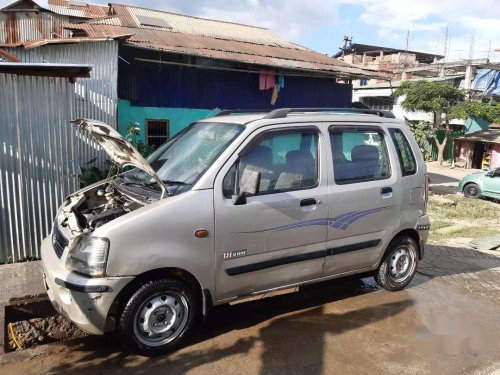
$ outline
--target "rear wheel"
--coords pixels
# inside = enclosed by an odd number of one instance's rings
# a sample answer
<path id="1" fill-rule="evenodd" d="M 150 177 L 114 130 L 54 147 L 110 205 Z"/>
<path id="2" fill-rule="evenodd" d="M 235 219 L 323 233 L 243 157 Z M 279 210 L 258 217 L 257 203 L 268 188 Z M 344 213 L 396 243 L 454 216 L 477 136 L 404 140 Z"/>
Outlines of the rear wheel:
<path id="1" fill-rule="evenodd" d="M 118 331 L 126 347 L 139 354 L 147 356 L 157 356 L 171 351 L 177 348 L 190 334 L 200 310 L 198 302 L 190 288 L 183 282 L 174 278 L 168 278 L 157 280 L 153 280 L 144 284 L 134 293 L 126 304 L 121 314 L 118 324 Z"/>
<path id="2" fill-rule="evenodd" d="M 480 197 L 482 192 L 481 191 L 480 186 L 475 183 L 470 183 L 466 185 L 463 190 L 464 196 L 468 198 L 474 198 L 472 199 L 478 198 Z"/>
<path id="3" fill-rule="evenodd" d="M 398 291 L 403 289 L 410 283 L 416 272 L 418 261 L 418 245 L 412 237 L 408 236 L 400 236 L 392 240 L 388 247 L 386 255 L 380 265 L 375 276 L 376 282 L 383 288 L 390 291 Z"/>

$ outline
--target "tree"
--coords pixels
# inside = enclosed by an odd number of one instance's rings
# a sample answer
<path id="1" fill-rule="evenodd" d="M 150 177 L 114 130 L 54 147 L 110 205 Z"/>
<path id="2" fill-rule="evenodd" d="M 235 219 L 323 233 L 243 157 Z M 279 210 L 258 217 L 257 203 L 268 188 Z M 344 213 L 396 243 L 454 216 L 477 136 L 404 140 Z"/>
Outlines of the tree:
<path id="1" fill-rule="evenodd" d="M 490 123 L 496 122 L 500 122 L 500 105 L 492 105 L 484 103 L 472 101 L 468 101 L 459 103 L 452 108 L 449 113 L 450 119 L 465 119 L 469 118 L 474 119 L 483 119 Z"/>
<path id="2" fill-rule="evenodd" d="M 465 90 L 458 89 L 448 82 L 442 81 L 433 81 L 422 80 L 418 81 L 403 81 L 400 86 L 395 92 L 396 97 L 404 95 L 405 97 L 401 104 L 402 108 L 409 111 L 423 111 L 433 113 L 433 122 L 430 124 L 432 133 L 438 149 L 438 160 L 442 165 L 444 152 L 451 129 L 449 122 L 449 115 L 451 110 L 458 104 L 465 101 Z M 445 129 L 445 136 L 442 142 L 439 142 L 436 134 L 436 130 Z M 445 124 L 443 127 L 442 118 L 445 114 Z"/>
<path id="3" fill-rule="evenodd" d="M 135 123 L 130 122 L 127 128 L 125 137 L 127 141 L 133 145 L 144 158 L 148 157 L 154 150 L 155 148 L 154 146 L 147 144 L 137 138 L 140 136 L 140 130 L 139 123 L 135 122 Z"/>

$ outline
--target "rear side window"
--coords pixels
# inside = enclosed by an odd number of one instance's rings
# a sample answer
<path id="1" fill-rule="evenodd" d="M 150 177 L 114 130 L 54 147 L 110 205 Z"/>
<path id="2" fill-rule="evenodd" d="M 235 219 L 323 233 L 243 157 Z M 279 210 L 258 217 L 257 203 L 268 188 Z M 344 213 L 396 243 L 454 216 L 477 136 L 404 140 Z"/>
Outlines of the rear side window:
<path id="1" fill-rule="evenodd" d="M 390 178 L 390 167 L 384 134 L 381 129 L 375 128 L 364 129 L 362 128 L 342 128 L 332 127 L 330 130 L 330 139 L 332 151 L 334 168 L 334 177 L 336 184 L 349 184 Z"/>
<path id="2" fill-rule="evenodd" d="M 400 129 L 391 128 L 389 131 L 397 151 L 398 156 L 400 163 L 403 177 L 404 176 L 412 175 L 416 173 L 416 164 L 415 157 L 412 150 L 410 145 L 407 139 L 403 133 Z"/>

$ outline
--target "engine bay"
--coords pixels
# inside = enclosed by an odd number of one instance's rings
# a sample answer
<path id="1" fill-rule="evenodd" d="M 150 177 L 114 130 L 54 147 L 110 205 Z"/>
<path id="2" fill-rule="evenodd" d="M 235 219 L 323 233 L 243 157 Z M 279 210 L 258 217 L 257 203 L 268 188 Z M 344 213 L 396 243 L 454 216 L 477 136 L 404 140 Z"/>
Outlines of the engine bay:
<path id="1" fill-rule="evenodd" d="M 108 182 L 70 196 L 64 203 L 59 216 L 61 226 L 69 228 L 74 235 L 88 231 L 92 231 L 101 226 L 125 214 L 145 205 L 118 190 L 113 183 Z"/>

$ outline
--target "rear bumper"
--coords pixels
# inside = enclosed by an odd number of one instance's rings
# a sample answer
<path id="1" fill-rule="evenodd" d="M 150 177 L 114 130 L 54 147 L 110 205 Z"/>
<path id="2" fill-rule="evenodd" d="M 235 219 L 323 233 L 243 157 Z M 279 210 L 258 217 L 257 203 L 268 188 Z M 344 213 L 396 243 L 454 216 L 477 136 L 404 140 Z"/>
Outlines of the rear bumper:
<path id="1" fill-rule="evenodd" d="M 84 331 L 93 334 L 102 334 L 107 331 L 114 329 L 114 323 L 108 316 L 110 308 L 119 292 L 131 281 L 134 277 L 114 277 L 92 278 L 86 277 L 65 268 L 65 253 L 60 260 L 56 255 L 49 236 L 43 242 L 41 248 L 42 263 L 46 289 L 49 298 L 56 311 L 69 319 Z"/>
<path id="2" fill-rule="evenodd" d="M 420 216 L 415 227 L 419 235 L 419 239 L 420 253 L 420 259 L 424 258 L 425 246 L 426 244 L 429 236 L 430 226 L 431 226 L 429 217 L 427 214 L 423 214 L 425 215 Z"/>

